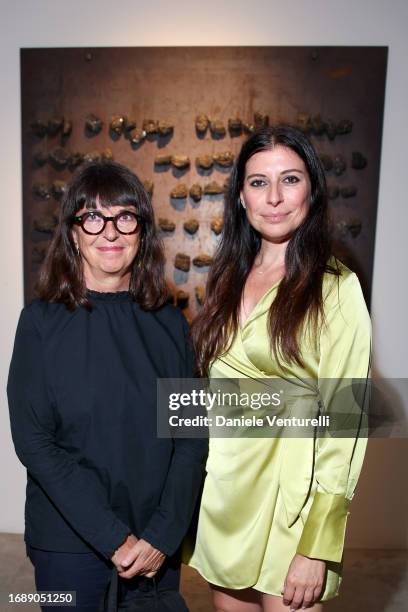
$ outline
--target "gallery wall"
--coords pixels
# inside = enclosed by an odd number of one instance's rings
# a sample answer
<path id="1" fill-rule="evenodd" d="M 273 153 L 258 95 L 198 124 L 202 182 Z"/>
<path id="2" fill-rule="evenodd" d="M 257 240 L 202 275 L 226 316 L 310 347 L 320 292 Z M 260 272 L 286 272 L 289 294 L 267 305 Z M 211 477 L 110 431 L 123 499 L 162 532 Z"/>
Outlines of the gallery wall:
<path id="1" fill-rule="evenodd" d="M 406 305 L 408 301 L 406 277 L 408 210 L 404 179 L 407 174 L 407 157 L 405 143 L 407 136 L 406 103 L 408 96 L 408 74 L 406 70 L 408 6 L 405 0 L 366 0 L 337 2 L 333 0 L 293 0 L 290 4 L 268 0 L 180 1 L 176 4 L 163 0 L 109 2 L 105 0 L 72 0 L 68 2 L 48 0 L 0 0 L 0 77 L 1 113 L 0 169 L 2 201 L 2 220 L 0 285 L 2 300 L 0 324 L 0 497 L 3 501 L 0 513 L 0 531 L 22 532 L 25 473 L 15 457 L 10 439 L 5 391 L 8 367 L 18 315 L 23 303 L 19 51 L 20 47 L 34 47 L 264 45 L 389 45 L 389 53 L 373 283 L 372 306 L 374 329 L 374 364 L 377 375 L 390 378 L 408 376 L 408 361 Z M 400 483 L 406 482 L 405 466 L 408 448 L 405 440 L 374 440 L 370 443 L 366 466 L 352 510 L 351 528 L 348 539 L 348 546 L 378 548 L 385 547 L 404 548 L 408 545 L 407 524 L 408 497 Z M 398 408 L 408 414 L 408 398 L 396 397 Z"/>

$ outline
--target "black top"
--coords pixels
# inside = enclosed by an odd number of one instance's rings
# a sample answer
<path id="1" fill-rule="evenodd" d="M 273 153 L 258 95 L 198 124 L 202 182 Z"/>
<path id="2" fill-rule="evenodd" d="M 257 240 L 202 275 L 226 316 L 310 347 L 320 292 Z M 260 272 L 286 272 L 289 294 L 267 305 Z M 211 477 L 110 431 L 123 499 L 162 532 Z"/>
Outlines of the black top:
<path id="1" fill-rule="evenodd" d="M 156 432 L 156 377 L 192 377 L 192 357 L 188 341 L 188 326 L 182 314 L 169 304 L 155 311 L 143 311 L 133 300 L 129 292 L 101 293 L 89 291 L 92 311 L 81 307 L 71 312 L 63 305 L 36 301 L 22 311 L 17 331 L 8 384 L 8 391 L 12 433 L 17 454 L 28 471 L 25 539 L 31 546 L 47 550 L 71 552 L 98 551 L 109 559 L 130 532 L 148 541 L 168 556 L 176 552 L 189 525 L 201 483 L 207 444 L 203 439 L 158 439 Z"/>

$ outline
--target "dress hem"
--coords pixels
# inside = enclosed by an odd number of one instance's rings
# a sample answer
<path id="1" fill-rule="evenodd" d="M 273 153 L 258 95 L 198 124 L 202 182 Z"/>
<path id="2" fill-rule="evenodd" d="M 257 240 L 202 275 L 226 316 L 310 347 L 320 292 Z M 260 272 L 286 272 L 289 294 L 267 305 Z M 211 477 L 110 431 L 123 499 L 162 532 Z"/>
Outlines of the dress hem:
<path id="1" fill-rule="evenodd" d="M 213 580 L 209 580 L 201 571 L 197 566 L 190 563 L 190 562 L 185 564 L 189 567 L 191 567 L 197 571 L 203 579 L 207 581 L 210 585 L 212 584 L 215 586 L 227 589 L 236 590 L 242 590 L 246 589 L 251 588 L 261 593 L 266 593 L 264 594 L 276 596 L 282 598 L 282 593 L 273 592 L 263 589 L 259 587 L 258 583 L 251 584 L 243 586 L 232 586 L 224 584 L 220 584 Z M 316 603 L 320 603 L 328 601 L 335 598 L 339 596 L 339 590 L 332 595 L 323 599 L 319 599 Z"/>

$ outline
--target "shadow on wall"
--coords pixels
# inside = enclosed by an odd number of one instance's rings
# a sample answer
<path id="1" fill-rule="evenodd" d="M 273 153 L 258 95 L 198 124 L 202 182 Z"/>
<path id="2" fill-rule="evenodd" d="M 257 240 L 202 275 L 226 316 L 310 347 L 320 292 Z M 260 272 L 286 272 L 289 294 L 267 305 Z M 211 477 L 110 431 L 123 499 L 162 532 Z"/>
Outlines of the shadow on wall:
<path id="1" fill-rule="evenodd" d="M 405 591 L 408 572 L 408 498 L 407 475 L 408 439 L 405 403 L 408 396 L 408 380 L 396 379 L 380 379 L 378 372 L 373 372 L 374 388 L 372 410 L 373 419 L 366 457 L 349 518 L 346 543 L 344 580 L 339 597 L 326 605 L 328 612 L 338 612 L 345 610 L 369 610 L 375 612 L 394 610 L 396 595 Z M 373 550 L 352 551 L 346 548 Z M 373 555 L 374 549 L 384 549 L 380 552 Z M 364 589 L 360 582 L 364 573 Z M 406 601 L 399 609 L 406 608 Z M 347 562 L 347 554 L 352 562 Z"/>
<path id="2" fill-rule="evenodd" d="M 372 376 L 373 384 L 370 412 L 370 435 L 368 441 L 366 456 L 354 499 L 351 505 L 346 545 L 352 548 L 389 549 L 408 549 L 408 493 L 407 480 L 408 434 L 407 414 L 408 398 L 408 379 L 390 379 L 380 378 L 379 373 L 373 369 Z"/>
<path id="3" fill-rule="evenodd" d="M 342 587 L 338 597 L 325 603 L 324 612 L 382 612 L 396 612 L 406 609 L 406 603 L 408 599 L 408 556 L 406 551 L 386 550 L 350 550 L 346 552 Z"/>

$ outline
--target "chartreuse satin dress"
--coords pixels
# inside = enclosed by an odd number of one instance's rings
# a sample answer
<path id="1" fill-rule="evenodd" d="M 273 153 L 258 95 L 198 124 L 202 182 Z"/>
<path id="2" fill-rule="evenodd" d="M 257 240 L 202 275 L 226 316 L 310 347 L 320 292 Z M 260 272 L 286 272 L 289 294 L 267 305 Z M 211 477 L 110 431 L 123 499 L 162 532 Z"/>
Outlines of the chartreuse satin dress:
<path id="1" fill-rule="evenodd" d="M 206 477 L 199 515 L 197 536 L 192 549 L 186 546 L 183 559 L 198 571 L 209 583 L 232 589 L 251 587 L 262 592 L 280 596 L 291 560 L 296 553 L 328 561 L 321 601 L 337 596 L 341 580 L 344 539 L 349 506 L 361 470 L 367 439 L 361 428 L 362 419 L 351 437 L 328 436 L 314 437 L 225 438 L 211 437 Z M 371 339 L 370 320 L 357 276 L 337 261 L 341 276 L 325 273 L 323 288 L 324 307 L 326 322 L 321 327 L 318 341 L 313 343 L 305 332 L 301 340 L 304 367 L 286 364 L 283 371 L 271 356 L 267 327 L 268 311 L 277 291 L 278 283 L 271 287 L 258 303 L 237 335 L 228 353 L 217 359 L 211 367 L 210 378 L 241 378 L 283 377 L 299 383 L 300 398 L 306 386 L 314 386 L 315 400 L 322 399 L 324 414 L 344 408 L 344 402 L 350 403 L 350 412 L 361 412 L 362 396 L 366 395 L 369 370 Z M 342 393 L 341 387 L 345 379 L 361 379 L 361 384 L 352 392 L 349 384 Z"/>

